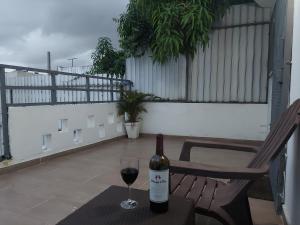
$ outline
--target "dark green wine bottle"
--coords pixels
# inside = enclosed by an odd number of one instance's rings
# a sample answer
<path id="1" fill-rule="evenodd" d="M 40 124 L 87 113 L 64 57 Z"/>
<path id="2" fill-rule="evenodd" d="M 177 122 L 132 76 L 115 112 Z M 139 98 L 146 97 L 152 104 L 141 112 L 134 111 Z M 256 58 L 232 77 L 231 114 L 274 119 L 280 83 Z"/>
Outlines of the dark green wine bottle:
<path id="1" fill-rule="evenodd" d="M 169 162 L 168 158 L 164 155 L 163 148 L 163 134 L 158 134 L 156 138 L 156 153 L 151 159 L 149 165 L 149 184 L 150 208 L 153 212 L 162 213 L 168 211 L 169 191 Z"/>

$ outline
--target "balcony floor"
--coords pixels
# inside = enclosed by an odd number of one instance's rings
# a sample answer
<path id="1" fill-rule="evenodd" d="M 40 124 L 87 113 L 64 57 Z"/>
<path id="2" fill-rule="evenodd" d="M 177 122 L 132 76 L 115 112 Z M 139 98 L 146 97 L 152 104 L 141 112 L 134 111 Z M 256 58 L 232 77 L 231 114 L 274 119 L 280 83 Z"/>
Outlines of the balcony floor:
<path id="1" fill-rule="evenodd" d="M 0 225 L 53 225 L 112 184 L 124 186 L 119 174 L 119 160 L 122 155 L 136 156 L 141 159 L 140 172 L 139 176 L 133 187 L 141 189 L 147 189 L 148 167 L 149 158 L 154 154 L 155 148 L 155 140 L 153 136 L 147 136 L 134 140 L 122 139 L 97 145 L 98 146 L 80 152 L 54 159 L 44 163 L 0 176 Z M 243 153 L 236 152 L 215 150 L 205 151 L 205 149 L 200 149 L 192 155 L 193 161 L 198 161 L 206 164 L 221 165 L 233 165 L 240 166 L 244 165 L 251 159 L 252 155 Z M 282 224 L 281 219 L 274 213 L 273 202 L 255 199 L 250 199 L 251 208 L 253 220 L 256 225 L 277 225 Z M 165 137 L 165 154 L 171 159 L 178 159 L 181 147 L 184 139 L 176 137 Z M 211 218 L 197 216 L 197 224 L 202 225 L 216 225 L 220 224 Z"/>

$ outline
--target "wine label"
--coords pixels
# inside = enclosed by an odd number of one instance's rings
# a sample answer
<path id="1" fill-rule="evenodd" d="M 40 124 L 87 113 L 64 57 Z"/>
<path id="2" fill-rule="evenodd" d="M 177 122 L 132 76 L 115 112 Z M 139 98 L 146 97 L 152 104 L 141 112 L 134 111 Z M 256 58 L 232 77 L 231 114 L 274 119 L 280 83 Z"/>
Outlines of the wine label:
<path id="1" fill-rule="evenodd" d="M 159 203 L 168 201 L 169 193 L 169 169 L 160 171 L 150 169 L 149 172 L 149 183 L 150 189 L 149 193 L 150 195 L 150 199 L 152 202 Z"/>

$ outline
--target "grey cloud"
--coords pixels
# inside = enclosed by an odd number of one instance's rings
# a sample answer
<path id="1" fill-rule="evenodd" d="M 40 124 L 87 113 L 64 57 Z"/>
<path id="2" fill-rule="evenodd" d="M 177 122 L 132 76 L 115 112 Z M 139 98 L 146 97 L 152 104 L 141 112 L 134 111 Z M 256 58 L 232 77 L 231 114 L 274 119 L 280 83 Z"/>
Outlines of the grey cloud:
<path id="1" fill-rule="evenodd" d="M 116 31 L 116 24 L 111 20 L 125 10 L 128 0 L 45 0 L 1 0 L 0 17 L 0 63 L 6 63 L 31 66 L 45 67 L 45 59 L 46 51 L 51 50 L 54 65 L 64 65 L 68 63 L 66 59 L 72 57 L 78 57 L 77 65 L 85 65 L 90 64 L 90 53 L 95 47 L 97 40 L 100 36 L 107 36 L 112 39 L 114 46 L 118 47 L 118 35 Z"/>

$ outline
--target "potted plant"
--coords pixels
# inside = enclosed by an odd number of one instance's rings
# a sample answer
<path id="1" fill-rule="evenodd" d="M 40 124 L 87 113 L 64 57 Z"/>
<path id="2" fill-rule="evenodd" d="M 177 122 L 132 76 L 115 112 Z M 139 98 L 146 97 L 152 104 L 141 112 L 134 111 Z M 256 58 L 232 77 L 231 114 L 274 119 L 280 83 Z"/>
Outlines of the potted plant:
<path id="1" fill-rule="evenodd" d="M 129 138 L 136 138 L 139 136 L 140 126 L 141 121 L 140 120 L 140 114 L 147 111 L 144 106 L 144 102 L 148 100 L 153 100 L 157 98 L 153 95 L 140 92 L 136 91 L 123 91 L 121 95 L 120 100 L 117 105 L 118 111 L 119 116 L 125 115 L 125 126 L 128 137 Z"/>

